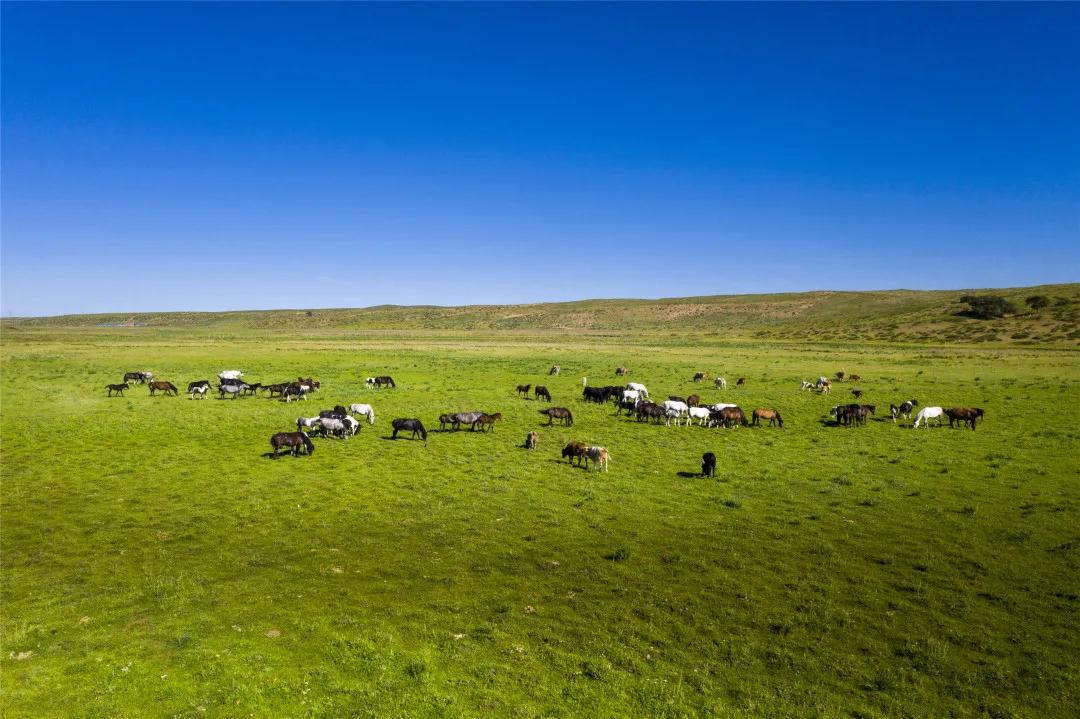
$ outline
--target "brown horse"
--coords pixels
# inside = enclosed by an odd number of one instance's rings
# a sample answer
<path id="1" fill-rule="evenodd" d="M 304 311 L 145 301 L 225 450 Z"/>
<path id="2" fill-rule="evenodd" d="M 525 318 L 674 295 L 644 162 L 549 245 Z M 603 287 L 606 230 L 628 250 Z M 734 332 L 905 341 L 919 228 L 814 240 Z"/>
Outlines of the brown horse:
<path id="1" fill-rule="evenodd" d="M 380 388 L 385 385 L 396 389 L 396 385 L 392 377 L 388 376 L 379 376 L 374 378 L 374 382 L 373 383 L 375 388 Z"/>
<path id="2" fill-rule="evenodd" d="M 966 423 L 974 432 L 977 419 L 984 417 L 984 410 L 979 408 L 955 407 L 943 410 L 945 414 L 949 419 L 950 423 L 950 427 L 954 427 L 954 423 L 960 423 L 963 427 Z"/>
<path id="3" fill-rule="evenodd" d="M 453 415 L 449 414 L 443 414 L 439 416 L 440 431 L 446 431 L 447 426 L 452 426 L 454 423 Z"/>
<path id="4" fill-rule="evenodd" d="M 738 407 L 726 407 L 715 413 L 723 427 L 728 428 L 735 424 L 746 426 L 748 422 L 742 409 Z"/>
<path id="5" fill-rule="evenodd" d="M 539 437 L 539 433 L 535 431 L 530 431 L 526 437 L 525 443 L 524 447 L 531 450 L 536 448 L 538 444 Z"/>
<path id="6" fill-rule="evenodd" d="M 114 392 L 122 397 L 124 391 L 130 388 L 128 383 L 126 382 L 120 384 L 109 384 L 106 386 L 108 395 L 107 396 L 111 397 Z"/>
<path id="7" fill-rule="evenodd" d="M 516 392 L 528 399 L 529 392 L 532 386 L 531 384 L 527 384 L 523 385 L 516 385 Z"/>
<path id="8" fill-rule="evenodd" d="M 298 384 L 310 386 L 312 392 L 319 390 L 321 386 L 320 382 L 316 381 L 310 377 L 305 379 L 306 378 L 299 377 L 297 381 Z"/>
<path id="9" fill-rule="evenodd" d="M 553 407 L 538 411 L 541 413 L 549 417 L 548 425 L 552 425 L 555 419 L 561 419 L 565 426 L 573 426 L 573 419 L 571 411 L 565 408 L 559 407 Z"/>
<path id="10" fill-rule="evenodd" d="M 537 385 L 534 389 L 535 399 L 538 400 L 542 398 L 549 402 L 553 401 L 551 395 L 546 386 Z"/>
<path id="11" fill-rule="evenodd" d="M 567 458 L 569 462 L 574 462 L 579 465 L 587 455 L 589 447 L 585 442 L 577 441 L 571 441 L 562 449 L 562 458 Z"/>
<path id="12" fill-rule="evenodd" d="M 707 376 L 705 372 L 696 372 L 693 376 L 692 381 L 697 382 L 702 381 L 707 379 Z"/>
<path id="13" fill-rule="evenodd" d="M 617 367 L 614 373 L 618 376 L 623 376 L 628 374 L 632 371 L 627 367 Z"/>
<path id="14" fill-rule="evenodd" d="M 758 426 L 761 420 L 769 420 L 769 426 L 778 425 L 781 429 L 783 426 L 783 421 L 779 412 L 773 409 L 755 409 L 752 413 L 752 426 Z"/>
<path id="15" fill-rule="evenodd" d="M 700 402 L 700 395 L 694 394 L 686 398 L 686 404 L 690 407 L 694 407 L 699 406 Z"/>
<path id="16" fill-rule="evenodd" d="M 161 391 L 166 395 L 172 394 L 174 396 L 178 396 L 178 390 L 171 382 L 165 381 L 153 381 L 149 383 L 150 396 L 154 396 L 156 391 Z"/>
<path id="17" fill-rule="evenodd" d="M 860 375 L 856 374 L 852 374 L 847 377 L 848 381 L 856 382 L 860 381 L 862 379 Z"/>
<path id="18" fill-rule="evenodd" d="M 292 456 L 299 456 L 301 446 L 306 449 L 308 455 L 314 454 L 315 448 L 308 435 L 301 431 L 295 432 L 280 432 L 272 435 L 270 442 L 273 449 L 273 458 L 276 459 L 279 455 L 279 450 L 283 447 L 287 449 L 291 449 Z"/>
<path id="19" fill-rule="evenodd" d="M 502 418 L 501 413 L 496 413 L 490 414 L 481 414 L 472 424 L 472 429 L 475 430 L 478 428 L 482 431 L 487 431 L 488 427 L 493 432 L 496 421 Z"/>

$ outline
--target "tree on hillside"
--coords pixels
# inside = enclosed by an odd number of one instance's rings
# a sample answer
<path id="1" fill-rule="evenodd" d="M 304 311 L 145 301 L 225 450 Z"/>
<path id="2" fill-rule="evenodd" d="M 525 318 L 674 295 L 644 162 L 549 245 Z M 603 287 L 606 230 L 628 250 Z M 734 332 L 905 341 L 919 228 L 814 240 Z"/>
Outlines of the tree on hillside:
<path id="1" fill-rule="evenodd" d="M 1003 297 L 997 296 L 987 296 L 965 295 L 960 298 L 961 302 L 968 304 L 970 308 L 966 314 L 981 319 L 1003 318 L 1006 314 L 1012 314 L 1016 312 L 1015 306 Z"/>
<path id="2" fill-rule="evenodd" d="M 1037 312 L 1051 304 L 1049 298 L 1044 295 L 1034 295 L 1026 298 L 1025 303 L 1033 310 Z"/>

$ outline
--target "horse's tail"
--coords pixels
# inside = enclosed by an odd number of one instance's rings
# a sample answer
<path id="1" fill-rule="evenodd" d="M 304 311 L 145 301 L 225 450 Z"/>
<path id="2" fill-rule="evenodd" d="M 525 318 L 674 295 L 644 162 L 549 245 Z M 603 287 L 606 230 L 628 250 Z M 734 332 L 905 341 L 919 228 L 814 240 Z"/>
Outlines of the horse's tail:
<path id="1" fill-rule="evenodd" d="M 309 455 L 314 453 L 315 447 L 313 443 L 307 434 L 301 431 L 300 434 Z"/>

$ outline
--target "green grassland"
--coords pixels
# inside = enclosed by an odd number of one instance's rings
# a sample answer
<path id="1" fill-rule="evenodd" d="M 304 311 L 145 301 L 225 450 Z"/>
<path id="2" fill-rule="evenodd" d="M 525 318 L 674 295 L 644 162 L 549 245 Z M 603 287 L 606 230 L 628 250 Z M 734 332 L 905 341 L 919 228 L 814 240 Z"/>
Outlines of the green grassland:
<path id="1" fill-rule="evenodd" d="M 224 319 L 195 326 L 94 329 L 25 321 L 5 323 L 2 351 L 2 465 L 0 715 L 14 717 L 1075 717 L 1080 711 L 1080 499 L 1077 447 L 1080 364 L 1074 350 L 1050 347 L 773 342 L 689 333 L 670 336 L 671 322 L 634 332 L 516 331 L 359 331 L 320 325 L 305 331 L 245 330 Z M 707 399 L 782 410 L 784 429 L 645 426 L 579 400 L 583 375 L 594 385 L 613 384 L 616 365 L 626 365 L 658 398 L 697 391 Z M 857 430 L 826 426 L 827 407 L 851 397 L 842 383 L 831 398 L 799 392 L 797 382 L 841 369 L 863 375 L 864 401 L 883 406 L 912 396 L 929 404 L 981 406 L 987 413 L 978 430 L 913 430 L 880 418 Z M 154 397 L 138 386 L 123 398 L 106 398 L 104 388 L 128 370 L 147 369 L 180 385 L 238 367 L 254 382 L 314 375 L 324 389 L 307 403 Z M 379 421 L 348 441 L 319 439 L 311 457 L 267 459 L 271 433 L 292 428 L 296 417 L 348 402 L 374 403 Z M 474 409 L 504 413 L 493 434 L 432 432 L 427 443 L 388 439 L 390 418 L 415 416 L 436 429 L 438 413 Z M 515 397 L 515 384 L 543 382 L 576 419 L 574 427 L 541 427 L 540 403 Z M 614 459 L 609 473 L 586 472 L 559 460 L 562 443 L 577 438 L 608 447 Z M 747 379 L 747 387 L 722 391 L 689 381 L 695 370 Z M 718 478 L 693 477 L 704 451 L 718 454 Z M 393 374 L 397 390 L 368 390 L 362 380 L 372 374 Z M 542 433 L 536 452 L 520 448 L 532 428 Z M 553 361 L 563 364 L 561 377 L 545 375 Z"/>

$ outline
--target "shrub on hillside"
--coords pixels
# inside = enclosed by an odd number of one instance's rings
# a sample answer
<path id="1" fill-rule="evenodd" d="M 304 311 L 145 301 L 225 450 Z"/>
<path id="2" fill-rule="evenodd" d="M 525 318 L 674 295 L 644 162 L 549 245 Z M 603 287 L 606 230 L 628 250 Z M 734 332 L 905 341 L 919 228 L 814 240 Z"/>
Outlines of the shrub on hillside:
<path id="1" fill-rule="evenodd" d="M 968 315 L 981 319 L 1003 318 L 1006 314 L 1012 314 L 1016 312 L 1015 306 L 1003 297 L 989 295 L 983 296 L 965 295 L 960 298 L 960 301 L 969 305 Z"/>

